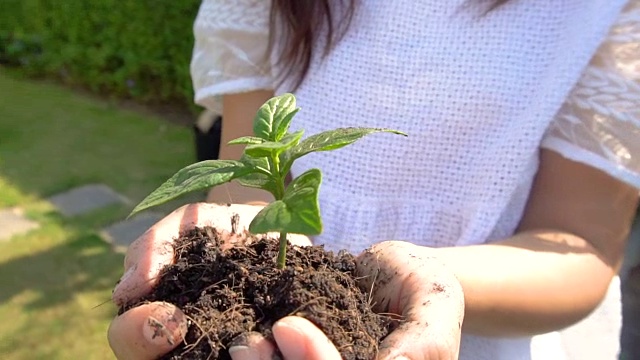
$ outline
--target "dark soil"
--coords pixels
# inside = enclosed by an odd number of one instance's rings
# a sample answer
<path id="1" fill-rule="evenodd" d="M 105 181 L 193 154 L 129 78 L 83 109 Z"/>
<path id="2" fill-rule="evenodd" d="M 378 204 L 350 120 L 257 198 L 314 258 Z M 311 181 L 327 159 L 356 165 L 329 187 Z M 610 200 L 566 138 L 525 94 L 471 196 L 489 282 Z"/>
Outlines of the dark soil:
<path id="1" fill-rule="evenodd" d="M 279 244 L 273 239 L 253 239 L 242 246 L 235 246 L 223 251 L 221 241 L 213 228 L 196 229 L 181 237 L 176 243 L 176 263 L 166 268 L 154 293 L 141 301 L 167 301 L 181 308 L 191 320 L 185 343 L 162 359 L 230 359 L 227 349 L 231 341 L 239 335 L 251 331 L 257 331 L 272 339 L 271 327 L 276 320 L 289 315 L 300 315 L 311 321 L 324 331 L 336 346 L 345 360 L 367 360 L 375 358 L 378 342 L 388 334 L 391 324 L 390 319 L 372 312 L 366 294 L 358 288 L 354 279 L 355 262 L 353 256 L 345 252 L 335 254 L 325 251 L 321 246 L 299 247 L 289 245 L 287 255 L 287 267 L 281 271 L 274 266 Z"/>

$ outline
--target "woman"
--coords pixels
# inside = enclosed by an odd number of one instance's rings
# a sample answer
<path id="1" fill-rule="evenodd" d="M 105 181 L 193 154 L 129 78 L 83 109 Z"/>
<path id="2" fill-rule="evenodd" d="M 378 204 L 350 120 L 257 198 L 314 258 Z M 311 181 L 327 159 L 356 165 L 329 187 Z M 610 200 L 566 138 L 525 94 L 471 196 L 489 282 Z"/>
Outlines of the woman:
<path id="1" fill-rule="evenodd" d="M 197 102 L 224 115 L 223 141 L 251 133 L 251 121 L 259 105 L 276 93 L 294 91 L 301 108 L 294 125 L 310 134 L 342 126 L 390 127 L 410 134 L 407 139 L 376 135 L 332 154 L 310 154 L 292 168 L 293 176 L 315 166 L 325 172 L 320 200 L 326 231 L 313 242 L 356 253 L 374 245 L 360 256 L 360 270 L 365 276 L 380 267 L 383 275 L 396 274 L 388 285 L 377 284 L 374 296 L 383 308 L 405 315 L 410 321 L 386 339 L 379 358 L 386 359 L 582 359 L 579 346 L 557 331 L 576 323 L 594 311 L 618 315 L 619 304 L 603 300 L 618 269 L 640 188 L 640 131 L 637 63 L 640 8 L 637 1 L 615 0 L 466 1 L 275 1 L 271 4 L 256 0 L 233 1 L 205 0 L 195 24 L 196 43 L 192 67 Z M 229 209 L 201 203 L 182 208 L 151 229 L 131 247 L 126 263 L 129 270 L 114 292 L 114 300 L 121 304 L 147 292 L 159 266 L 171 260 L 170 240 L 180 229 L 207 221 L 224 228 L 229 211 L 240 213 L 247 222 L 267 197 L 232 185 L 212 191 L 211 201 L 253 204 Z M 174 342 L 153 336 L 148 324 L 161 323 L 178 340 L 185 325 L 178 310 L 168 305 L 150 305 L 131 310 L 115 320 L 109 332 L 112 346 L 118 358 L 149 359 L 169 350 Z M 286 359 L 338 359 L 337 352 L 321 333 L 303 318 L 287 318 L 274 326 L 275 340 Z M 230 349 L 235 360 L 269 358 L 273 345 L 250 335 Z M 238 158 L 240 149 L 223 146 L 220 158 Z M 603 338 L 612 332 L 598 324 L 592 328 Z M 604 356 L 616 356 L 612 346 Z"/>

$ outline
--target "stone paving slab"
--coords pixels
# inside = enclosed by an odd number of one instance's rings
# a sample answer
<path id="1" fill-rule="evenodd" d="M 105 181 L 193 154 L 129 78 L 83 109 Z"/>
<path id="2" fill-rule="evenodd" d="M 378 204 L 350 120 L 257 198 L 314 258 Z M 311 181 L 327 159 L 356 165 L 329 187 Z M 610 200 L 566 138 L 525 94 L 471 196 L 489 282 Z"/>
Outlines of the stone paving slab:
<path id="1" fill-rule="evenodd" d="M 101 235 L 109 242 L 113 245 L 116 250 L 125 252 L 127 247 L 150 227 L 160 220 L 166 215 L 158 213 L 150 213 L 140 214 L 130 219 L 124 220 L 109 226 L 101 231 Z"/>
<path id="2" fill-rule="evenodd" d="M 0 242 L 7 241 L 14 236 L 24 234 L 39 227 L 38 223 L 23 216 L 20 210 L 16 209 L 5 209 L 0 211 Z"/>
<path id="3" fill-rule="evenodd" d="M 52 196 L 49 200 L 63 216 L 71 217 L 87 213 L 111 205 L 119 203 L 124 204 L 130 203 L 125 197 L 119 194 L 104 184 L 92 184 L 70 189 L 72 190 Z"/>

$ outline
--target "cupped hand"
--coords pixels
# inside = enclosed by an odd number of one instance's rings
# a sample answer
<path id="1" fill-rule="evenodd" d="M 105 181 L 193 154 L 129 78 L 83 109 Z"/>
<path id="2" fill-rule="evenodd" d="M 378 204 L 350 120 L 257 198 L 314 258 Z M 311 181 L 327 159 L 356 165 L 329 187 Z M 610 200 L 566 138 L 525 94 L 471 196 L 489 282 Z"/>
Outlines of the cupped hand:
<path id="1" fill-rule="evenodd" d="M 250 222 L 264 206 L 250 205 L 220 205 L 208 203 L 197 203 L 184 206 L 173 212 L 149 229 L 128 248 L 124 264 L 125 272 L 112 294 L 112 299 L 118 307 L 133 302 L 148 294 L 156 285 L 162 268 L 172 263 L 174 259 L 173 241 L 182 233 L 196 227 L 212 226 L 231 240 L 242 241 Z M 168 303 L 156 302 L 138 306 L 127 311 L 113 320 L 108 331 L 108 338 L 111 348 L 118 359 L 135 360 L 155 359 L 179 345 L 187 331 L 186 317 L 179 309 Z M 290 236 L 289 240 L 296 245 L 310 245 L 309 238 L 302 236 Z"/>
<path id="2" fill-rule="evenodd" d="M 458 358 L 464 309 L 464 297 L 461 285 L 451 271 L 438 261 L 435 249 L 417 246 L 406 242 L 389 241 L 378 244 L 360 255 L 357 260 L 361 287 L 370 291 L 375 310 L 380 313 L 389 313 L 399 315 L 402 319 L 397 327 L 380 345 L 377 360 L 454 360 Z M 335 347 L 321 331 L 310 322 L 298 317 L 289 317 L 280 320 L 273 326 L 273 333 L 278 347 L 286 360 L 337 360 L 341 359 Z M 272 359 L 274 347 L 258 334 L 251 334 L 241 338 L 242 342 L 229 348 L 234 360 L 243 360 Z"/>
<path id="3" fill-rule="evenodd" d="M 437 259 L 437 250 L 427 247 L 418 246 L 407 242 L 387 241 L 376 245 L 362 253 L 358 258 L 358 274 L 361 280 L 360 286 L 371 291 L 375 312 L 401 315 L 402 320 L 397 328 L 381 344 L 378 359 L 445 360 L 453 360 L 458 359 L 464 310 L 464 295 L 461 285 L 453 273 Z"/>
<path id="4" fill-rule="evenodd" d="M 383 242 L 366 251 L 358 257 L 358 274 L 363 288 L 370 289 L 376 312 L 399 314 L 404 320 L 381 344 L 378 359 L 444 360 L 457 359 L 464 308 L 464 298 L 461 287 L 454 275 L 438 262 L 432 249 L 417 246 L 404 242 Z M 156 284 L 159 273 L 163 267 L 173 261 L 173 241 L 182 232 L 195 227 L 212 226 L 240 241 L 251 219 L 261 210 L 262 206 L 240 205 L 228 206 L 202 203 L 183 206 L 152 227 L 131 245 L 125 258 L 125 274 L 114 291 L 113 300 L 119 306 L 136 300 L 149 293 Z M 187 331 L 186 316 L 172 304 L 157 302 L 142 305 L 131 309 L 114 319 L 109 329 L 108 338 L 113 351 L 118 359 L 137 360 L 156 359 L 179 345 Z M 339 352 L 323 333 L 309 321 L 299 317 L 285 317 L 274 324 L 273 333 L 278 348 L 286 360 L 340 360 Z M 275 347 L 258 334 L 250 333 L 236 338 L 229 350 L 233 360 L 272 359 Z M 289 239 L 299 245 L 311 244 L 306 236 Z M 233 215 L 238 215 L 236 224 L 232 224 Z"/>

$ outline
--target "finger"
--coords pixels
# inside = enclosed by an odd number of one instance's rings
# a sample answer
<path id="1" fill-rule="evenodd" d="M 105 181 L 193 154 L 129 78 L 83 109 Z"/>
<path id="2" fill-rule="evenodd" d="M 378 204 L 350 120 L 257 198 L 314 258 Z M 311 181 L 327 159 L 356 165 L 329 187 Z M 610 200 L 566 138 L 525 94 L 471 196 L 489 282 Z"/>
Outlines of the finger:
<path id="1" fill-rule="evenodd" d="M 436 295 L 432 296 L 426 301 L 419 297 L 420 287 L 417 283 L 421 282 L 418 276 L 408 276 L 399 287 L 416 289 L 417 293 L 411 295 L 399 294 L 406 299 L 406 304 L 401 304 L 404 308 L 402 313 L 404 320 L 380 345 L 381 351 L 378 359 L 394 359 L 401 355 L 413 360 L 451 360 L 458 359 L 459 348 L 463 315 L 463 302 L 462 297 L 452 297 Z"/>
<path id="2" fill-rule="evenodd" d="M 297 234 L 287 234 L 287 240 L 293 245 L 302 247 L 303 246 L 311 246 L 312 242 L 308 236 Z M 280 235 L 278 234 L 279 235 L 273 234 L 274 235 L 269 234 L 270 236 L 275 237 Z"/>
<path id="3" fill-rule="evenodd" d="M 120 306 L 146 295 L 156 284 L 157 275 L 164 266 L 172 263 L 174 255 L 173 244 L 174 239 L 178 236 L 180 231 L 185 229 L 190 224 L 198 222 L 198 204 L 190 204 L 176 210 L 164 218 L 149 229 L 129 246 L 124 262 L 125 272 L 116 286 L 112 295 L 113 302 Z"/>
<path id="4" fill-rule="evenodd" d="M 235 338 L 231 343 L 229 349 L 229 354 L 233 360 L 274 360 L 275 346 L 259 333 L 255 332 L 250 332 L 252 333 L 243 334 Z"/>
<path id="5" fill-rule="evenodd" d="M 457 359 L 464 313 L 464 298 L 461 286 L 451 271 L 445 268 L 438 260 L 426 253 L 422 247 L 403 242 L 384 242 L 363 253 L 358 259 L 358 271 L 366 288 L 371 289 L 377 311 L 402 315 L 403 321 L 383 342 L 380 347 L 379 359 L 394 359 L 401 355 L 413 360 L 440 360 Z"/>
<path id="6" fill-rule="evenodd" d="M 336 348 L 323 332 L 312 323 L 302 317 L 290 316 L 277 321 L 272 328 L 274 337 L 280 351 L 286 360 L 340 360 L 341 356 Z"/>
<path id="7" fill-rule="evenodd" d="M 125 270 L 137 263 L 141 258 L 146 257 L 148 247 L 155 248 L 172 243 L 179 235 L 196 227 L 213 226 L 220 232 L 235 233 L 241 233 L 248 229 L 249 224 L 255 215 L 262 209 L 258 206 L 244 205 L 235 205 L 231 206 L 206 203 L 195 203 L 183 206 L 174 211 L 152 227 L 129 247 L 125 260 Z"/>
<path id="8" fill-rule="evenodd" d="M 176 210 L 149 229 L 129 246 L 125 260 L 125 273 L 114 290 L 112 297 L 114 302 L 120 306 L 140 298 L 150 292 L 157 282 L 158 276 L 163 267 L 172 263 L 174 256 L 173 242 L 182 233 L 196 227 L 213 226 L 221 232 L 244 234 L 250 221 L 261 208 L 257 206 L 239 205 L 229 206 L 205 203 L 197 203 L 184 206 Z M 240 212 L 243 217 L 237 217 Z"/>
<path id="9" fill-rule="evenodd" d="M 156 302 L 142 305 L 131 309 L 114 319 L 109 327 L 108 336 L 109 343 L 117 359 L 136 360 L 147 360 L 156 359 L 160 356 L 170 351 L 181 343 L 187 331 L 187 323 L 185 315 L 177 308 L 171 304 Z"/>

